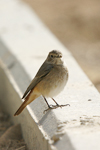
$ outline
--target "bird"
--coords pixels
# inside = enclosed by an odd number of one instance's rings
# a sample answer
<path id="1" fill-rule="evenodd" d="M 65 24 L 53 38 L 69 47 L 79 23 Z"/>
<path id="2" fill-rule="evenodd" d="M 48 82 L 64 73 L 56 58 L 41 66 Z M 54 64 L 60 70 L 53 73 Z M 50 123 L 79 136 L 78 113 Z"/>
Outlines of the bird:
<path id="1" fill-rule="evenodd" d="M 59 94 L 64 88 L 67 82 L 68 78 L 68 70 L 62 59 L 62 53 L 60 51 L 56 50 L 51 50 L 53 51 L 50 51 L 45 61 L 44 62 L 41 66 L 36 75 L 33 79 L 28 87 L 25 92 L 22 98 L 24 101 L 14 115 L 15 116 L 19 115 L 24 109 L 25 107 L 37 98 L 41 96 L 42 95 L 48 107 L 48 109 L 46 111 L 50 109 L 54 109 L 58 107 L 61 107 L 69 105 L 69 104 L 64 105 L 60 105 L 55 101 L 53 97 Z M 54 107 L 54 105 L 50 106 L 46 98 L 50 97 L 56 104 Z"/>

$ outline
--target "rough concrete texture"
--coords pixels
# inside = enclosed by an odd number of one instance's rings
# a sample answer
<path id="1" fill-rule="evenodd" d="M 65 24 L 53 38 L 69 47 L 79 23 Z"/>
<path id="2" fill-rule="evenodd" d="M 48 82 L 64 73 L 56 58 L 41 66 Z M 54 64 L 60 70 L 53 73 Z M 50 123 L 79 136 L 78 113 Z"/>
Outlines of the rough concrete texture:
<path id="1" fill-rule="evenodd" d="M 28 111 L 25 109 L 21 115 L 15 118 L 12 117 L 15 122 L 21 122 L 24 137 L 30 148 L 31 149 L 53 149 L 64 150 L 68 149 L 73 150 L 95 150 L 93 149 L 100 150 L 99 138 L 100 140 L 100 95 L 86 76 L 79 67 L 74 59 L 68 51 L 48 30 L 40 21 L 34 13 L 28 6 L 23 3 L 19 1 L 14 0 L 10 0 L 8 4 L 5 5 L 5 0 L 0 2 L 0 6 L 2 6 L 1 13 L 2 14 L 0 26 L 1 37 L 4 43 L 8 47 L 10 51 L 10 55 L 6 58 L 7 51 L 2 55 L 1 59 L 3 64 L 2 66 L 3 70 L 1 69 L 2 74 L 1 75 L 1 83 L 3 86 L 1 90 L 1 94 L 6 86 L 7 94 L 2 96 L 9 99 L 6 103 L 8 107 L 6 109 L 13 115 L 16 110 L 21 102 L 20 97 L 28 85 L 30 80 L 27 74 L 29 75 L 32 80 L 38 69 L 43 62 L 49 51 L 53 49 L 58 49 L 62 51 L 66 63 L 69 71 L 69 79 L 68 83 L 63 92 L 56 97 L 55 98 L 59 104 L 64 104 L 69 103 L 70 107 L 59 108 L 51 111 L 47 111 L 44 115 L 43 112 L 47 107 L 42 97 L 40 97 L 33 102 L 27 107 Z M 13 65 L 9 68 L 7 65 L 12 61 L 13 64 L 13 58 L 17 65 Z M 48 98 L 49 103 L 52 104 L 54 103 Z M 2 53 L 2 49 L 0 49 L 0 56 Z M 11 54 L 12 52 L 15 56 L 15 57 Z M 4 49 L 6 49 L 3 44 Z M 29 81 L 26 83 L 27 79 Z M 8 105 L 11 103 L 13 105 Z M 5 101 L 2 102 L 5 104 Z M 22 65 L 21 67 L 20 62 Z"/>

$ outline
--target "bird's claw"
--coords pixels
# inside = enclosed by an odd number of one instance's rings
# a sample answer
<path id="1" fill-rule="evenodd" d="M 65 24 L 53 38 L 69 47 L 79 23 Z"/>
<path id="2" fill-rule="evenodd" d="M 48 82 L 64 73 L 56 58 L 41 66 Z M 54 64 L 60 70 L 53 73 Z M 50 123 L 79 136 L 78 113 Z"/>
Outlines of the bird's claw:
<path id="1" fill-rule="evenodd" d="M 49 110 L 58 108 L 59 106 L 61 108 L 66 106 L 70 106 L 70 104 L 67 104 L 63 105 L 49 105 L 51 106 L 47 108 L 49 109 L 44 110 L 44 113 Z"/>

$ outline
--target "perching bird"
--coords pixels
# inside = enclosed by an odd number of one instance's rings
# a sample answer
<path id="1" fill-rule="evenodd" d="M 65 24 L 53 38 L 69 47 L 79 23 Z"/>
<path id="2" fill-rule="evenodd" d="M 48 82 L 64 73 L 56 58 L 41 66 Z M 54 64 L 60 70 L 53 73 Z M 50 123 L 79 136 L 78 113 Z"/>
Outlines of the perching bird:
<path id="1" fill-rule="evenodd" d="M 65 105 L 60 105 L 52 98 L 57 95 L 62 91 L 65 86 L 68 79 L 68 71 L 61 58 L 62 58 L 62 53 L 57 50 L 52 50 L 47 57 L 47 58 L 42 65 L 34 78 L 26 90 L 22 98 L 22 99 L 24 98 L 25 100 L 19 108 L 14 115 L 15 116 L 19 115 L 23 110 L 24 108 L 38 97 L 42 95 L 47 104 L 49 109 L 54 108 L 60 107 L 63 106 L 67 106 Z M 51 107 L 48 103 L 46 99 L 46 97 L 50 97 L 56 104 L 56 106 L 55 107 Z"/>

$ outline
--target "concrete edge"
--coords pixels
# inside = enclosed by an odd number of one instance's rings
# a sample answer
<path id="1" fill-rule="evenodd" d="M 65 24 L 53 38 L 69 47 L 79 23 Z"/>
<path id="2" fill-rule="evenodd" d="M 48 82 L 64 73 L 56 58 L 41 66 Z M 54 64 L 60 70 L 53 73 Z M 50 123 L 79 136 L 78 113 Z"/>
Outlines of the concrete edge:
<path id="1" fill-rule="evenodd" d="M 0 85 L 2 85 L 2 87 L 0 89 L 0 101 L 4 107 L 7 112 L 10 113 L 12 120 L 15 124 L 18 123 L 20 123 L 22 128 L 23 136 L 26 142 L 28 147 L 30 150 L 37 149 L 51 149 L 50 146 L 50 144 L 48 144 L 49 138 L 45 138 L 45 137 L 38 127 L 37 124 L 35 116 L 34 115 L 34 120 L 31 116 L 32 112 L 29 106 L 28 107 L 28 112 L 27 109 L 26 109 L 23 114 L 18 117 L 13 117 L 15 110 L 17 110 L 21 103 L 21 101 L 20 97 L 22 96 L 23 90 L 24 85 L 23 84 L 28 84 L 22 81 L 23 79 L 27 82 L 31 81 L 30 80 L 29 77 L 21 65 L 17 60 L 3 44 L 0 40 L 0 47 L 1 47 L 3 51 L 0 51 L 4 53 L 0 54 L 1 58 L 0 63 Z M 20 79 L 19 77 L 19 73 L 21 74 Z M 15 70 L 17 70 L 18 74 L 17 74 Z M 30 110 L 30 115 L 29 113 Z"/>
<path id="2" fill-rule="evenodd" d="M 12 120 L 15 124 L 18 123 L 22 124 L 21 125 L 23 136 L 26 142 L 29 149 L 30 150 L 36 149 L 43 150 L 51 150 L 56 149 L 56 146 L 54 146 L 55 143 L 60 140 L 60 139 L 63 135 L 62 133 L 58 135 L 53 135 L 51 139 L 41 126 L 41 120 L 40 123 L 38 122 L 36 117 L 33 111 L 29 105 L 20 116 L 16 117 L 13 116 L 15 111 L 16 110 L 17 110 L 21 103 L 21 101 L 20 97 L 21 97 L 24 90 L 24 89 L 30 81 L 29 77 L 19 62 L 15 57 L 14 55 L 10 53 L 10 52 L 2 42 L 1 40 L 0 42 L 0 46 L 3 51 L 0 51 L 0 57 L 1 55 L 0 64 L 0 85 L 2 85 L 2 87 L 0 89 L 0 101 L 4 107 L 7 112 L 10 113 Z M 56 129 L 59 124 L 59 123 L 56 117 L 52 111 L 50 114 L 48 113 L 44 116 L 44 120 L 46 117 L 48 123 L 49 119 L 52 124 L 52 126 L 48 128 L 56 132 L 57 129 Z M 74 150 L 72 145 L 68 137 L 66 138 L 69 142 L 68 147 L 70 147 L 70 150 Z M 62 142 L 61 146 L 63 144 Z M 19 77 L 20 74 L 20 79 Z M 25 81 L 27 82 L 22 82 Z M 54 130 L 53 128 L 54 126 Z"/>
<path id="3" fill-rule="evenodd" d="M 2 11 L 1 9 L 2 14 L 0 27 L 1 37 L 5 43 L 0 42 L 1 71 L 0 78 L 0 84 L 3 86 L 0 89 L 1 96 L 1 100 L 5 107 L 10 113 L 14 122 L 21 123 L 23 134 L 29 149 L 34 149 L 45 150 L 51 149 L 64 150 L 68 149 L 72 150 L 76 149 L 78 150 L 82 150 L 86 149 L 91 150 L 95 147 L 96 150 L 100 149 L 99 141 L 100 139 L 100 129 L 99 125 L 100 119 L 100 95 L 77 64 L 73 57 L 71 55 L 66 49 L 50 32 L 42 23 L 39 19 L 33 12 L 30 8 L 25 5 L 20 1 L 14 0 L 10 0 L 10 4 L 5 6 L 6 0 L 1 1 Z M 22 102 L 20 98 L 24 92 L 30 81 L 30 80 L 29 75 L 31 78 L 32 79 L 37 69 L 41 64 L 50 50 L 55 47 L 62 51 L 65 56 L 65 60 L 68 67 L 69 73 L 69 80 L 67 86 L 62 93 L 57 97 L 57 101 L 62 104 L 70 103 L 71 107 L 50 111 L 43 115 L 43 112 L 47 107 L 41 96 L 35 101 L 30 104 L 23 112 L 21 115 L 15 118 L 13 115 Z M 6 18 L 10 18 L 8 22 Z M 29 28 L 27 29 L 27 24 Z M 28 77 L 27 73 L 29 73 Z M 7 45 L 7 47 L 4 46 Z"/>

